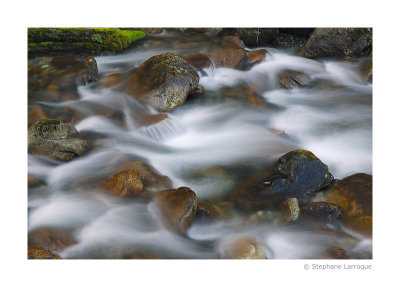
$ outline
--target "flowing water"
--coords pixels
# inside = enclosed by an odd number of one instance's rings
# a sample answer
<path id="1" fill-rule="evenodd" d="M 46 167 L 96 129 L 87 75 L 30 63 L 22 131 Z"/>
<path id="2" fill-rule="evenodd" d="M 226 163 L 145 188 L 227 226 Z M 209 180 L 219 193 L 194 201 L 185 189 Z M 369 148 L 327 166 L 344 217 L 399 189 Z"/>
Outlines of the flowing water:
<path id="1" fill-rule="evenodd" d="M 320 258 L 323 250 L 330 246 L 340 246 L 354 253 L 371 252 L 371 239 L 344 228 L 339 235 L 318 232 L 312 227 L 304 227 L 293 224 L 276 224 L 273 213 L 269 214 L 270 220 L 258 222 L 248 220 L 239 213 L 231 219 L 208 222 L 195 221 L 185 237 L 167 231 L 155 216 L 152 203 L 136 200 L 119 201 L 97 192 L 93 183 L 115 174 L 115 169 L 128 160 L 146 161 L 160 173 L 169 177 L 174 187 L 187 186 L 194 190 L 199 198 L 211 201 L 226 196 L 256 165 L 295 149 L 306 149 L 311 151 L 326 164 L 337 180 L 358 172 L 372 174 L 372 85 L 363 82 L 351 63 L 335 61 L 316 61 L 295 56 L 291 52 L 265 47 L 269 53 L 262 62 L 245 71 L 211 65 L 200 73 L 200 83 L 205 89 L 204 95 L 190 100 L 169 114 L 168 118 L 152 125 L 143 126 L 136 116 L 142 113 L 157 114 L 152 108 L 142 106 L 126 94 L 92 84 L 78 87 L 79 98 L 60 102 L 42 101 L 38 103 L 49 109 L 67 108 L 83 116 L 75 125 L 79 132 L 96 134 L 94 146 L 88 154 L 68 162 L 63 163 L 28 155 L 28 172 L 47 184 L 29 190 L 28 231 L 43 226 L 70 229 L 76 238 L 76 243 L 62 250 L 59 254 L 64 258 L 119 258 L 129 250 L 140 250 L 160 255 L 164 258 L 217 258 L 223 243 L 230 238 L 241 235 L 252 235 L 265 246 L 268 258 Z M 164 33 L 119 55 L 95 57 L 101 76 L 117 72 L 124 72 L 137 67 L 152 56 L 166 51 L 185 52 L 204 49 L 204 42 L 172 37 Z M 272 108 L 259 109 L 221 99 L 221 89 L 234 89 L 240 85 L 252 87 Z M 310 73 L 313 86 L 289 90 L 280 87 L 277 74 L 286 68 Z M 193 176 L 205 173 L 215 167 L 224 167 L 226 171 L 212 173 L 208 176 Z M 110 108 L 120 116 L 110 117 L 98 111 Z M 274 133 L 272 129 L 284 130 L 288 137 Z"/>

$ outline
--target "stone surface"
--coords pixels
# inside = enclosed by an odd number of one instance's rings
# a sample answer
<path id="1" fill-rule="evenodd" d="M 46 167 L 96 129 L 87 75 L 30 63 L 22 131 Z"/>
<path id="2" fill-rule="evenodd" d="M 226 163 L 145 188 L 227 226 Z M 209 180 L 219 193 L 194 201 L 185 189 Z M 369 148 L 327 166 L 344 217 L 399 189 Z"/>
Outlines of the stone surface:
<path id="1" fill-rule="evenodd" d="M 312 219 L 321 220 L 329 223 L 331 222 L 335 222 L 343 217 L 343 214 L 340 206 L 333 204 L 325 202 L 312 202 L 307 204 L 301 208 L 301 214 L 303 218 L 308 218 Z"/>
<path id="2" fill-rule="evenodd" d="M 372 31 L 366 28 L 316 28 L 313 32 L 305 44 L 299 49 L 298 54 L 300 56 L 310 58 L 318 58 L 335 57 L 339 58 L 354 57 L 358 57 L 366 55 L 372 50 Z"/>
<path id="3" fill-rule="evenodd" d="M 302 87 L 307 86 L 310 82 L 312 77 L 308 74 L 303 72 L 291 70 L 284 70 L 278 74 L 278 79 L 281 86 L 286 89 L 290 89 Z"/>
<path id="4" fill-rule="evenodd" d="M 197 204 L 198 200 L 196 195 L 194 191 L 187 187 L 181 187 L 177 189 L 170 189 L 158 192 L 154 198 L 156 205 L 160 213 L 162 219 L 166 226 L 179 233 L 185 234 L 187 230 L 191 225 L 195 216 L 197 209 Z"/>
<path id="5" fill-rule="evenodd" d="M 275 43 L 279 35 L 279 29 L 277 28 L 236 28 L 241 40 L 243 41 L 246 46 L 250 47 L 270 45 Z"/>
<path id="6" fill-rule="evenodd" d="M 40 120 L 31 125 L 28 130 L 28 152 L 29 154 L 45 156 L 62 161 L 68 161 L 84 153 L 87 149 L 87 143 L 83 140 L 76 137 L 78 133 L 72 124 L 67 121 L 60 119 L 43 119 L 45 120 Z"/>
<path id="7" fill-rule="evenodd" d="M 58 255 L 50 251 L 45 249 L 45 248 L 33 246 L 28 246 L 28 259 L 60 259 L 62 258 Z"/>
<path id="8" fill-rule="evenodd" d="M 350 258 L 348 253 L 346 249 L 339 247 L 328 247 L 326 251 L 327 257 L 333 259 L 348 259 Z"/>
<path id="9" fill-rule="evenodd" d="M 262 244 L 257 241 L 257 239 L 251 236 L 244 236 L 236 238 L 230 239 L 222 243 L 219 247 L 219 251 L 221 259 L 267 259 L 265 248 Z"/>
<path id="10" fill-rule="evenodd" d="M 76 244 L 77 242 L 71 230 L 64 229 L 51 227 L 38 227 L 33 230 L 29 231 L 28 236 L 28 244 L 32 246 L 40 246 L 48 250 L 53 251 L 60 251 L 69 246 Z"/>
<path id="11" fill-rule="evenodd" d="M 143 191 L 143 185 L 142 178 L 139 172 L 135 170 L 130 169 L 126 169 L 114 175 L 109 179 L 102 185 L 102 189 L 111 194 L 120 197 L 140 197 L 146 195 Z"/>

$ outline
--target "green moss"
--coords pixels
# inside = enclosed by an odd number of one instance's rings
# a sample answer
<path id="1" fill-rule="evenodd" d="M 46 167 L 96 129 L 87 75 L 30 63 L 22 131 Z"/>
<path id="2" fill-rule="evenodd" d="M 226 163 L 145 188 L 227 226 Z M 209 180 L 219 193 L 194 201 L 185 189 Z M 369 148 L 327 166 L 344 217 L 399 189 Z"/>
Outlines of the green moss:
<path id="1" fill-rule="evenodd" d="M 100 34 L 96 34 L 92 35 L 91 39 L 94 41 L 101 43 L 102 43 L 102 38 Z"/>

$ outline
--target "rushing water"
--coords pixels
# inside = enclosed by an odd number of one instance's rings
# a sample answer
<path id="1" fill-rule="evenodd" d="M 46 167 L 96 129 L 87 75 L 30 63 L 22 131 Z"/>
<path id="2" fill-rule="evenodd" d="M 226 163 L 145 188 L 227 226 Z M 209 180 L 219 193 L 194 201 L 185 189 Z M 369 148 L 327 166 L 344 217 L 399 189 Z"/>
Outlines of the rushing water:
<path id="1" fill-rule="evenodd" d="M 193 99 L 169 114 L 168 118 L 150 126 L 141 126 L 136 115 L 142 112 L 156 114 L 155 110 L 139 105 L 132 97 L 108 88 L 99 88 L 92 85 L 78 87 L 79 99 L 56 103 L 40 102 L 49 109 L 68 107 L 84 116 L 76 125 L 78 132 L 94 132 L 100 136 L 95 142 L 95 146 L 88 154 L 65 163 L 28 156 L 29 173 L 43 180 L 47 185 L 29 189 L 29 231 L 41 226 L 66 228 L 72 230 L 78 242 L 61 251 L 62 258 L 118 258 L 127 250 L 144 250 L 170 258 L 217 258 L 222 243 L 233 236 L 252 235 L 265 246 L 268 258 L 319 258 L 322 249 L 333 245 L 341 246 L 355 253 L 371 250 L 371 240 L 349 230 L 338 236 L 314 232 L 312 227 L 305 228 L 294 225 L 280 225 L 271 220 L 267 223 L 248 222 L 244 224 L 241 215 L 230 220 L 211 222 L 195 222 L 184 237 L 169 232 L 155 216 L 152 204 L 135 200 L 117 201 L 95 191 L 92 183 L 111 176 L 119 165 L 130 159 L 145 161 L 172 180 L 174 187 L 189 186 L 200 199 L 211 199 L 224 196 L 234 188 L 240 178 L 237 174 L 223 173 L 201 178 L 192 175 L 216 166 L 231 167 L 248 167 L 298 148 L 310 150 L 329 166 L 331 173 L 339 179 L 358 172 L 372 173 L 372 86 L 363 82 L 351 63 L 332 61 L 316 61 L 295 56 L 284 51 L 265 47 L 269 53 L 265 60 L 246 71 L 210 66 L 200 73 L 200 83 L 205 89 L 205 95 L 210 97 L 222 89 L 244 84 L 252 86 L 267 102 L 278 108 L 256 109 L 243 105 L 233 105 L 219 100 L 206 101 Z M 163 52 L 201 49 L 204 43 L 197 41 L 188 48 L 183 44 L 187 39 L 173 39 L 173 46 L 167 34 L 155 37 L 153 46 L 139 46 L 119 55 L 96 57 L 101 76 L 116 72 L 123 72 L 138 66 L 152 56 Z M 310 73 L 313 83 L 312 87 L 287 90 L 279 86 L 278 73 L 286 68 Z M 112 109 L 122 115 L 119 119 L 109 118 L 97 112 L 102 108 Z M 288 137 L 277 135 L 267 128 L 284 130 Z"/>

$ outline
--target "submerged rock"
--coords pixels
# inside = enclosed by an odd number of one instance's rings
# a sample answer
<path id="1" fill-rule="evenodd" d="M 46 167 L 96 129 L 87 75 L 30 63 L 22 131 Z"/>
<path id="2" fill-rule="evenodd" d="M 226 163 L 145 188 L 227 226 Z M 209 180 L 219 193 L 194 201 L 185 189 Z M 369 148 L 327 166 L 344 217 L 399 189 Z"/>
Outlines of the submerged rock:
<path id="1" fill-rule="evenodd" d="M 133 70 L 128 74 L 126 82 L 128 93 L 135 97 L 140 101 L 146 103 L 163 112 L 171 111 L 183 104 L 190 93 L 198 87 L 199 77 L 195 69 L 183 59 L 172 53 L 162 53 L 164 54 L 154 56 L 149 59 L 138 68 Z"/>
<path id="2" fill-rule="evenodd" d="M 146 195 L 143 191 L 143 184 L 141 175 L 136 170 L 128 169 L 120 172 L 114 175 L 103 184 L 102 187 L 103 190 L 108 192 L 119 197 L 125 197 L 123 196 L 134 197 L 138 197 Z"/>
<path id="3" fill-rule="evenodd" d="M 309 84 L 311 80 L 311 76 L 308 74 L 303 72 L 291 70 L 285 70 L 278 74 L 278 76 L 279 82 L 282 87 L 286 89 L 292 89 L 294 88 L 303 87 Z"/>
<path id="4" fill-rule="evenodd" d="M 335 222 L 339 219 L 341 219 L 343 215 L 342 212 L 341 207 L 337 205 L 325 202 L 312 202 L 307 204 L 301 208 L 301 214 L 303 218 L 307 218 L 325 221 L 329 223 L 331 222 Z"/>
<path id="5" fill-rule="evenodd" d="M 219 254 L 222 259 L 267 259 L 265 247 L 261 243 L 257 241 L 257 239 L 251 236 L 245 236 L 237 238 L 231 239 L 224 242 L 219 246 Z"/>
<path id="6" fill-rule="evenodd" d="M 196 195 L 194 191 L 187 187 L 181 187 L 177 189 L 170 189 L 158 192 L 155 196 L 154 199 L 157 207 L 160 212 L 160 216 L 166 225 L 173 230 L 183 234 L 189 229 L 192 223 L 196 213 L 197 209 L 197 204 L 198 200 Z"/>
<path id="7" fill-rule="evenodd" d="M 78 83 L 82 85 L 86 85 L 99 79 L 99 75 L 98 70 L 97 63 L 95 59 L 91 57 L 89 57 L 84 63 L 85 68 L 83 70 L 78 78 Z"/>
<path id="8" fill-rule="evenodd" d="M 310 36 L 306 43 L 299 49 L 298 54 L 300 56 L 308 58 L 315 58 L 336 57 L 340 58 L 349 57 L 358 57 L 366 55 L 372 50 L 372 32 L 370 29 L 362 28 L 317 28 Z"/>
<path id="9" fill-rule="evenodd" d="M 45 156 L 62 161 L 67 161 L 83 154 L 87 149 L 87 143 L 83 140 L 76 137 L 78 133 L 72 124 L 65 120 L 59 119 L 43 119 L 32 124 L 28 130 L 28 152 L 29 154 Z"/>
<path id="10" fill-rule="evenodd" d="M 300 197 L 308 196 L 312 193 L 317 191 L 327 186 L 332 182 L 333 178 L 332 174 L 329 171 L 328 166 L 321 161 L 312 153 L 306 150 L 296 150 L 288 153 L 279 158 L 275 164 L 273 165 L 271 174 L 264 179 L 264 192 L 268 194 L 285 194 Z"/>
<path id="11" fill-rule="evenodd" d="M 226 202 L 224 203 L 218 204 L 214 204 L 206 201 L 200 200 L 199 199 L 197 206 L 196 219 L 200 219 L 201 220 L 203 219 L 208 220 L 206 219 L 219 220 L 227 219 L 231 217 L 232 217 L 232 205 Z"/>
<path id="12" fill-rule="evenodd" d="M 60 259 L 62 258 L 58 255 L 46 249 L 41 247 L 31 246 L 28 245 L 28 259 Z"/>
<path id="13" fill-rule="evenodd" d="M 339 247 L 329 247 L 328 249 L 327 247 L 326 253 L 327 257 L 333 259 L 348 259 L 350 258 L 347 250 L 343 248 Z"/>
<path id="14" fill-rule="evenodd" d="M 32 246 L 40 246 L 48 250 L 53 251 L 60 251 L 69 246 L 76 244 L 77 242 L 71 230 L 64 229 L 51 227 L 38 227 L 33 230 L 29 231 L 28 236 L 28 244 Z"/>

